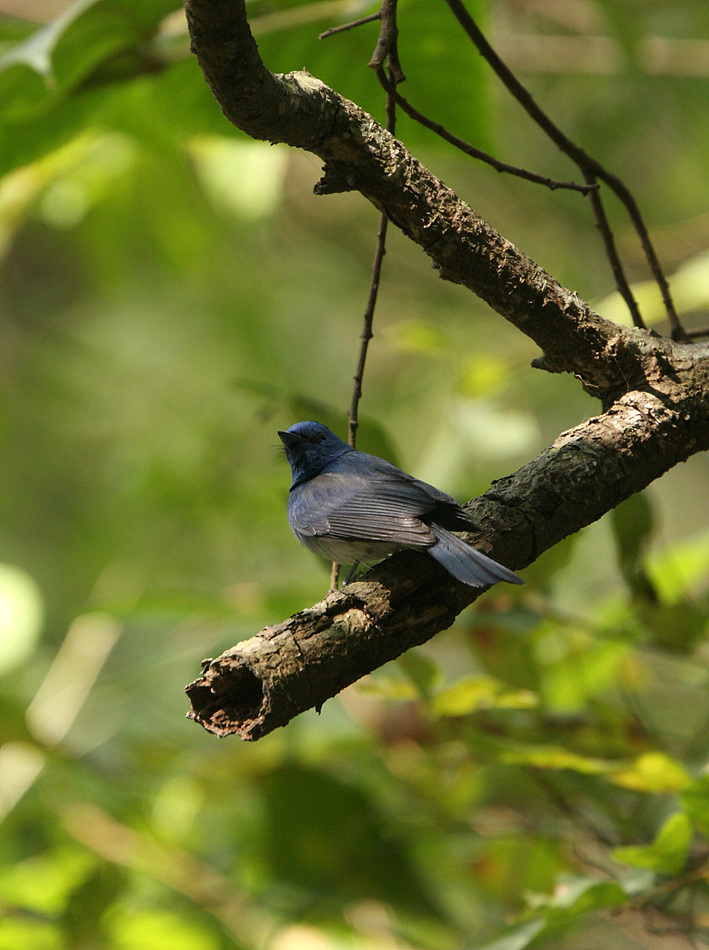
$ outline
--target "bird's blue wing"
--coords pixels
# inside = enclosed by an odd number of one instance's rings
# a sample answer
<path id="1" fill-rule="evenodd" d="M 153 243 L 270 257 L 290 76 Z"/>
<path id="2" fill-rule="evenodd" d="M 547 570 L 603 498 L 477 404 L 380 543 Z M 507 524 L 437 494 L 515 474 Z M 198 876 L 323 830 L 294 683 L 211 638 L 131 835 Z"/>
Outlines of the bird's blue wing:
<path id="1" fill-rule="evenodd" d="M 421 517 L 434 508 L 436 503 L 415 480 L 402 479 L 395 468 L 393 473 L 371 472 L 362 474 L 350 471 L 340 472 L 325 472 L 301 486 L 289 498 L 289 519 L 296 534 L 356 541 L 361 540 L 391 543 L 404 546 L 427 547 L 436 542 L 435 535 Z"/>

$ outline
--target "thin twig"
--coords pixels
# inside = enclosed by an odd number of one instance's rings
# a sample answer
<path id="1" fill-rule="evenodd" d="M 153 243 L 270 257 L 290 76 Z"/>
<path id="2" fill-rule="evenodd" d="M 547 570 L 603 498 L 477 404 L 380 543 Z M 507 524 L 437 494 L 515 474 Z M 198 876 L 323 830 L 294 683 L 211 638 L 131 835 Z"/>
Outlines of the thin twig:
<path id="1" fill-rule="evenodd" d="M 381 68 L 386 61 L 391 81 L 395 86 L 405 80 L 405 76 L 399 60 L 398 49 L 398 29 L 396 16 L 397 0 L 382 0 L 380 11 L 381 26 L 378 40 L 370 61 L 369 66 L 374 69 Z M 389 109 L 387 105 L 387 116 L 389 116 Z"/>
<path id="2" fill-rule="evenodd" d="M 623 298 L 629 310 L 634 326 L 645 329 L 645 324 L 627 278 L 615 243 L 615 239 L 608 220 L 600 193 L 596 191 L 590 195 L 591 206 L 595 222 L 603 241 L 606 252 L 615 280 L 617 290 Z M 583 170 L 587 181 L 597 183 L 595 176 Z"/>
<path id="3" fill-rule="evenodd" d="M 373 322 L 379 290 L 382 266 L 386 250 L 386 237 L 388 225 L 387 215 L 383 212 L 380 217 L 375 251 L 372 267 L 368 299 L 363 320 L 363 328 L 360 337 L 361 342 L 351 402 L 349 411 L 348 441 L 351 446 L 356 446 L 356 434 L 359 423 L 358 414 L 369 343 L 373 336 Z M 393 52 L 398 74 L 389 66 L 389 82 L 395 84 L 397 74 L 403 76 L 396 52 L 396 41 L 397 33 L 395 21 L 396 0 L 385 0 L 382 9 L 382 28 L 375 53 L 382 48 L 381 36 L 386 32 L 389 41 L 392 45 L 389 49 L 389 63 Z M 393 96 L 387 92 L 386 107 L 387 129 L 393 136 L 395 132 L 396 120 L 396 104 Z M 330 590 L 338 590 L 340 565 L 333 562 L 331 573 Z M 393 26 L 390 21 L 391 17 L 394 21 Z M 388 11 L 385 16 L 385 5 Z"/>
<path id="4" fill-rule="evenodd" d="M 685 331 L 685 336 L 686 340 L 689 340 L 707 336 L 709 336 L 709 325 L 704 327 L 696 328 L 689 330 Z"/>
<path id="5" fill-rule="evenodd" d="M 511 174 L 534 183 L 542 184 L 552 190 L 561 189 L 575 190 L 585 195 L 598 188 L 597 184 L 580 184 L 572 182 L 561 182 L 499 160 L 452 133 L 439 123 L 426 116 L 418 110 L 388 82 L 383 68 L 374 66 L 375 73 L 380 83 L 387 92 L 392 94 L 396 103 L 407 115 L 445 140 L 466 154 L 488 164 L 499 172 Z"/>
<path id="6" fill-rule="evenodd" d="M 388 221 L 386 214 L 382 213 L 380 217 L 375 253 L 372 268 L 372 273 L 368 301 L 363 320 L 363 329 L 360 337 L 361 341 L 358 363 L 354 379 L 353 393 L 349 413 L 349 443 L 354 446 L 356 441 L 356 432 L 359 424 L 358 417 L 358 407 L 362 392 L 362 384 L 369 343 L 373 336 L 372 326 L 378 293 L 383 259 L 386 252 L 385 246 Z"/>
<path id="7" fill-rule="evenodd" d="M 358 410 L 369 343 L 373 335 L 372 327 L 379 289 L 382 265 L 386 250 L 386 238 L 388 222 L 386 213 L 381 212 L 367 304 L 364 316 L 360 350 L 349 414 L 349 444 L 355 447 L 358 424 Z M 383 69 L 383 63 L 387 61 L 388 86 L 386 100 L 386 129 L 394 136 L 396 128 L 396 105 L 394 93 L 396 84 L 404 79 L 398 55 L 398 29 L 396 21 L 397 0 L 383 0 L 379 13 L 381 21 L 380 34 L 369 65 L 376 69 Z"/>
<path id="8" fill-rule="evenodd" d="M 363 321 L 363 328 L 360 337 L 361 342 L 349 414 L 348 441 L 351 446 L 355 446 L 357 429 L 359 424 L 358 413 L 359 402 L 361 398 L 363 379 L 369 343 L 373 336 L 372 326 L 379 288 L 382 265 L 386 250 L 386 238 L 388 223 L 387 215 L 383 212 L 380 217 L 368 299 Z M 333 562 L 330 589 L 336 591 L 339 581 L 339 564 Z M 389 97 L 387 103 L 387 126 L 395 124 L 390 120 Z"/>
<path id="9" fill-rule="evenodd" d="M 380 19 L 381 11 L 375 13 L 344 24 L 330 28 L 319 35 L 318 39 L 325 39 L 333 35 L 353 29 L 360 26 Z"/>
<path id="10" fill-rule="evenodd" d="M 389 220 L 384 212 L 380 217 L 375 252 L 372 265 L 370 286 L 367 304 L 363 320 L 360 349 L 349 413 L 349 426 L 348 441 L 353 447 L 356 442 L 356 432 L 359 424 L 358 409 L 362 393 L 363 379 L 369 343 L 373 336 L 373 321 L 378 295 L 383 260 L 386 252 L 386 237 Z M 393 135 L 395 128 L 395 103 L 393 97 L 387 93 L 387 128 Z"/>
<path id="11" fill-rule="evenodd" d="M 555 143 L 559 149 L 571 158 L 585 174 L 586 178 L 599 179 L 607 184 L 624 205 L 639 238 L 647 261 L 654 278 L 660 289 L 670 325 L 672 338 L 679 341 L 686 339 L 686 335 L 675 310 L 667 280 L 663 272 L 637 204 L 625 185 L 617 176 L 608 172 L 599 162 L 570 140 L 541 109 L 530 94 L 492 48 L 463 4 L 461 0 L 445 0 L 452 12 L 480 53 L 486 60 L 512 95 L 518 100 L 525 110 Z M 631 291 L 626 282 L 625 290 L 618 288 L 626 302 Z M 613 272 L 618 282 L 619 274 Z"/>

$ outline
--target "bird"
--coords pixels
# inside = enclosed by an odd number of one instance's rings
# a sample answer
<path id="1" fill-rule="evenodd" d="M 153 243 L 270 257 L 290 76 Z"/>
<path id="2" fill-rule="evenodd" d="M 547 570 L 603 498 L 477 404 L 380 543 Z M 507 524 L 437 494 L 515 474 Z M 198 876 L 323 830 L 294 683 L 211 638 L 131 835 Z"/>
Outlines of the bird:
<path id="1" fill-rule="evenodd" d="M 457 580 L 471 587 L 481 588 L 503 581 L 514 584 L 525 583 L 518 575 L 468 544 L 452 532 L 471 529 L 472 522 L 454 498 L 431 485 L 417 479 L 382 458 L 356 450 L 318 421 L 302 421 L 283 431 L 278 431 L 292 474 L 287 510 L 290 527 L 298 541 L 311 551 L 338 564 L 353 565 L 345 583 L 351 578 L 359 563 L 372 563 L 402 549 L 422 551 L 434 558 Z"/>

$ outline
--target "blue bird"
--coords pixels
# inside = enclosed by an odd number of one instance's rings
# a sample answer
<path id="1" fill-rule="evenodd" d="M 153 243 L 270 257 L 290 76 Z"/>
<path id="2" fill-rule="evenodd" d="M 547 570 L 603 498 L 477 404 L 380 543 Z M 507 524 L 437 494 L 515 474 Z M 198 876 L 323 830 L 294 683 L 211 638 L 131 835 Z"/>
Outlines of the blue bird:
<path id="1" fill-rule="evenodd" d="M 483 587 L 501 581 L 517 584 L 525 583 L 516 574 L 475 549 L 450 531 L 469 529 L 472 525 L 465 512 L 451 496 L 405 473 L 388 461 L 354 449 L 317 421 L 305 421 L 279 433 L 293 476 L 288 503 L 289 524 L 297 539 L 316 554 L 335 562 L 354 566 L 351 575 L 359 562 L 373 562 L 404 548 L 423 551 L 435 558 L 456 579 L 472 587 Z"/>

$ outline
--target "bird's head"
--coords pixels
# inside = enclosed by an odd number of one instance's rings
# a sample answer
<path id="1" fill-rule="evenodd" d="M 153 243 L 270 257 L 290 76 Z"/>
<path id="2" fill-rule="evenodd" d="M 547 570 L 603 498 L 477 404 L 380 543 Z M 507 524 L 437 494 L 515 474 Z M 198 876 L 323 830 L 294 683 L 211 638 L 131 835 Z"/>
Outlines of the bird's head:
<path id="1" fill-rule="evenodd" d="M 294 425 L 286 431 L 278 431 L 278 435 L 282 442 L 293 476 L 292 489 L 320 473 L 327 465 L 345 453 L 352 451 L 351 447 L 322 424 L 314 421 L 305 421 Z"/>

